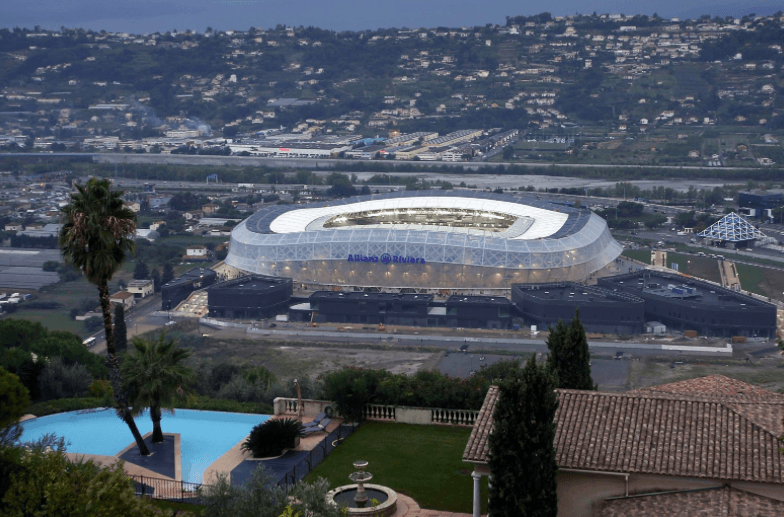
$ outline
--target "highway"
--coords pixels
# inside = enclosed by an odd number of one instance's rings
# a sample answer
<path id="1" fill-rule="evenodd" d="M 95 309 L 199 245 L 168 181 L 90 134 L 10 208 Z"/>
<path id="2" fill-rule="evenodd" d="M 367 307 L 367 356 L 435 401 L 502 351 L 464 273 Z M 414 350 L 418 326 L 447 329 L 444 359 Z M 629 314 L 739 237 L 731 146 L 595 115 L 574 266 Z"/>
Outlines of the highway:
<path id="1" fill-rule="evenodd" d="M 98 163 L 157 164 L 234 166 L 254 166 L 308 168 L 338 168 L 342 165 L 362 163 L 380 163 L 372 160 L 258 157 L 192 155 L 116 153 L 6 153 L 2 157 L 33 157 L 43 159 L 47 157 L 90 157 Z M 716 167 L 694 166 L 634 165 L 519 162 L 514 163 L 504 162 L 430 162 L 399 160 L 390 160 L 382 162 L 387 166 L 397 167 L 414 165 L 453 168 L 459 167 L 465 170 L 480 170 L 489 167 L 506 167 L 513 165 L 525 168 L 545 169 L 551 167 L 574 169 L 680 170 L 685 172 L 708 171 L 717 176 L 723 171 L 761 171 L 760 167 Z M 766 167 L 766 171 L 781 169 L 774 167 Z"/>

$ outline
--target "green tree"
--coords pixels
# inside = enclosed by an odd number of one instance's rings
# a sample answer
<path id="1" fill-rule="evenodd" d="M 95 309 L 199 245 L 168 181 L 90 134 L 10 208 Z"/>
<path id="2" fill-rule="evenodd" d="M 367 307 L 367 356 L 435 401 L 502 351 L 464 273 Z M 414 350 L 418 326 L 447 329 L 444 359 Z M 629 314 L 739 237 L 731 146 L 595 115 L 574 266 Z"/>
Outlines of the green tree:
<path id="1" fill-rule="evenodd" d="M 514 148 L 511 146 L 505 146 L 503 149 L 502 154 L 502 158 L 507 161 L 512 159 L 514 156 Z"/>
<path id="2" fill-rule="evenodd" d="M 6 429 L 17 424 L 19 419 L 24 413 L 25 408 L 30 404 L 28 391 L 21 382 L 18 376 L 11 373 L 0 367 L 0 430 Z"/>
<path id="3" fill-rule="evenodd" d="M 110 376 L 118 415 L 129 427 L 142 455 L 149 455 L 149 451 L 134 421 L 132 411 L 128 404 L 127 395 L 123 388 L 114 341 L 108 282 L 123 263 L 127 254 L 135 251 L 136 216 L 134 212 L 124 206 L 120 191 L 111 191 L 109 179 L 92 178 L 84 185 L 76 185 L 77 192 L 72 194 L 70 203 L 61 209 L 64 223 L 59 233 L 59 244 L 64 261 L 79 270 L 98 288 L 100 305 L 102 310 Z"/>
<path id="4" fill-rule="evenodd" d="M 149 269 L 146 263 L 140 260 L 136 262 L 133 275 L 134 279 L 139 280 L 149 279 Z"/>
<path id="5" fill-rule="evenodd" d="M 127 329 L 125 321 L 124 310 L 123 304 L 116 304 L 114 314 L 114 326 L 113 333 L 115 344 L 115 348 L 119 354 L 128 350 L 127 333 Z"/>
<path id="6" fill-rule="evenodd" d="M 164 440 L 161 425 L 162 410 L 173 411 L 178 398 L 183 398 L 188 390 L 187 385 L 193 376 L 192 370 L 182 364 L 191 354 L 189 349 L 178 348 L 174 339 L 167 339 L 163 331 L 157 339 L 144 340 L 139 338 L 132 339 L 134 348 L 124 361 L 122 367 L 123 380 L 129 392 L 133 393 L 133 406 L 138 412 L 146 407 L 150 407 L 150 414 L 153 424 L 152 443 L 158 443 Z"/>
<path id="7" fill-rule="evenodd" d="M 494 517 L 556 517 L 557 511 L 556 452 L 554 446 L 556 427 L 554 419 L 558 404 L 555 390 L 555 379 L 544 365 L 538 365 L 533 355 L 519 375 L 499 385 L 499 398 L 494 411 L 494 429 L 489 438 L 489 465 L 493 479 L 490 489 L 488 511 Z"/>
<path id="8" fill-rule="evenodd" d="M 151 271 L 150 278 L 153 282 L 154 292 L 156 293 L 160 291 L 161 283 L 161 277 L 159 272 L 157 268 L 155 268 Z"/>
<path id="9" fill-rule="evenodd" d="M 580 321 L 578 308 L 569 328 L 559 321 L 554 331 L 552 330 L 547 342 L 549 353 L 547 361 L 547 366 L 555 375 L 558 388 L 565 389 L 595 390 L 596 386 L 591 378 L 590 359 L 590 352 L 584 327 Z"/>
<path id="10" fill-rule="evenodd" d="M 26 453 L 17 456 L 21 465 L 10 478 L 9 488 L 5 493 L 3 515 L 54 517 L 62 516 L 81 517 L 132 515 L 136 517 L 148 517 L 161 516 L 160 512 L 147 501 L 134 495 L 133 483 L 124 473 L 120 463 L 106 468 L 100 468 L 91 462 L 71 463 L 66 456 L 61 442 L 52 449 L 51 445 L 43 441 L 33 445 Z"/>
<path id="11" fill-rule="evenodd" d="M 166 284 L 174 279 L 174 270 L 171 264 L 166 263 L 163 268 L 163 272 L 161 278 L 161 286 Z"/>

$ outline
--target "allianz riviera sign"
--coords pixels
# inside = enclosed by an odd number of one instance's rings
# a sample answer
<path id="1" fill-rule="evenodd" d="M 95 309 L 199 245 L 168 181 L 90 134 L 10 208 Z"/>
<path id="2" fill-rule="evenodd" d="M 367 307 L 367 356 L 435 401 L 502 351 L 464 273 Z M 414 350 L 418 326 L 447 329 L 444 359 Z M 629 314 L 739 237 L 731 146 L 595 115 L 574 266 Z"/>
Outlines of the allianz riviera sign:
<path id="1" fill-rule="evenodd" d="M 349 254 L 347 260 L 350 262 L 372 262 L 376 263 L 380 262 L 383 264 L 399 263 L 404 264 L 425 264 L 425 259 L 420 257 L 416 257 L 392 255 L 385 253 L 380 256 L 368 256 L 357 254 Z"/>

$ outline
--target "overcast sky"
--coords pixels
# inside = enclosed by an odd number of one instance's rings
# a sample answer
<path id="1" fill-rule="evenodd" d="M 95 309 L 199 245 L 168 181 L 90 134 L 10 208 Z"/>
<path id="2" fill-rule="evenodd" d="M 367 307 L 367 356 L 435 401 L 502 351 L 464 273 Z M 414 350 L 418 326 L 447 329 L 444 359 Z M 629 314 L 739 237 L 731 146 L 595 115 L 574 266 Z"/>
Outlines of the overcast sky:
<path id="1" fill-rule="evenodd" d="M 218 30 L 236 29 L 244 30 L 252 27 L 269 28 L 279 24 L 294 26 L 304 25 L 336 30 L 356 30 L 386 27 L 454 27 L 504 23 L 507 16 L 536 14 L 545 10 L 557 15 L 588 13 L 658 14 L 663 17 L 696 17 L 702 14 L 740 16 L 751 13 L 762 15 L 771 14 L 781 9 L 784 4 L 767 0 L 747 1 L 718 0 L 718 6 L 707 0 L 649 0 L 641 3 L 618 0 L 555 0 L 548 2 L 524 2 L 509 0 L 398 0 L 391 2 L 348 0 L 39 0 L 34 1 L 4 0 L 0 13 L 0 26 L 57 29 L 63 26 L 141 33 L 191 29 L 202 33 L 208 26 Z"/>

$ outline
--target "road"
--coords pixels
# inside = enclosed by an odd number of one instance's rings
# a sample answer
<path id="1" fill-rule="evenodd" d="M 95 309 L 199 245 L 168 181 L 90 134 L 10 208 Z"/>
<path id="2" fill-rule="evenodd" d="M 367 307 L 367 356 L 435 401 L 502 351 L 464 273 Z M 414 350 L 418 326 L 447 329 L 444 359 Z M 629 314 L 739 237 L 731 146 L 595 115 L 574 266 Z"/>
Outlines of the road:
<path id="1" fill-rule="evenodd" d="M 88 156 L 99 163 L 171 164 L 184 165 L 241 166 L 254 166 L 308 168 L 338 168 L 342 165 L 361 163 L 378 163 L 377 161 L 365 160 L 289 158 L 225 156 L 112 153 L 7 153 L 3 157 L 32 157 L 42 159 L 49 157 L 83 157 Z M 534 168 L 539 169 L 553 167 L 582 170 L 589 169 L 616 169 L 665 170 L 680 170 L 685 172 L 702 171 L 709 171 L 714 175 L 720 175 L 722 171 L 761 171 L 760 167 L 715 167 L 693 166 L 634 165 L 557 163 L 501 162 L 429 162 L 398 160 L 390 160 L 383 163 L 395 167 L 415 165 L 436 165 L 450 168 L 459 167 L 470 170 L 480 170 L 489 167 L 508 166 L 513 165 L 525 168 Z M 769 167 L 763 170 L 777 170 Z"/>

